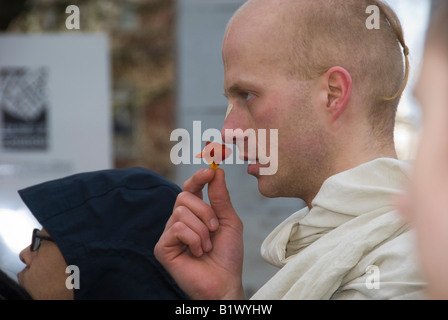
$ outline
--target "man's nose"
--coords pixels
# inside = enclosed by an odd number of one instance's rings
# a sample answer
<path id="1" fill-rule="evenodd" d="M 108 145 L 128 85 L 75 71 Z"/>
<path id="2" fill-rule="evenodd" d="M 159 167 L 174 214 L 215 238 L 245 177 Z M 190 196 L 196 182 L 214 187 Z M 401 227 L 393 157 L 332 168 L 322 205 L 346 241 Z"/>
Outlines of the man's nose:
<path id="1" fill-rule="evenodd" d="M 223 142 L 229 144 L 236 144 L 237 140 L 244 138 L 240 132 L 244 131 L 246 126 L 244 122 L 245 116 L 243 112 L 236 106 L 228 109 L 228 113 L 224 122 L 223 126 L 221 130 L 221 137 Z"/>
<path id="2" fill-rule="evenodd" d="M 236 144 L 236 137 L 229 132 L 233 131 L 228 127 L 227 128 L 225 123 L 223 127 L 222 126 L 221 135 L 222 141 L 227 144 Z"/>

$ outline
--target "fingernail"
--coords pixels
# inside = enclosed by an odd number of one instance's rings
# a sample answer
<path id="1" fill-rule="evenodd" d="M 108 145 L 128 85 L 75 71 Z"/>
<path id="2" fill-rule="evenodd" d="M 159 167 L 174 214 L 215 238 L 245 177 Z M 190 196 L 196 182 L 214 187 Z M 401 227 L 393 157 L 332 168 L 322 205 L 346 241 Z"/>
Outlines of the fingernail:
<path id="1" fill-rule="evenodd" d="M 217 219 L 214 218 L 210 220 L 210 225 L 213 230 L 217 229 L 219 227 L 219 223 Z"/>
<path id="2" fill-rule="evenodd" d="M 211 250 L 212 248 L 212 244 L 210 239 L 207 239 L 206 243 L 205 244 L 205 251 L 207 252 Z"/>

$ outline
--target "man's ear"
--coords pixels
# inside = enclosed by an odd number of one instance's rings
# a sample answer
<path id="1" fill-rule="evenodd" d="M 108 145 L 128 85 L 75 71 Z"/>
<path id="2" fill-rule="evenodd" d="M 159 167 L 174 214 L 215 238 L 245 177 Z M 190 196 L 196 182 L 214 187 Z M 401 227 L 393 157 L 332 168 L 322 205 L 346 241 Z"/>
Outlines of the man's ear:
<path id="1" fill-rule="evenodd" d="M 348 103 L 351 94 L 352 84 L 352 80 L 351 76 L 347 70 L 341 67 L 335 67 L 330 68 L 323 77 L 323 84 L 327 93 L 327 100 L 326 111 L 329 116 L 331 121 L 336 121 L 345 109 Z"/>

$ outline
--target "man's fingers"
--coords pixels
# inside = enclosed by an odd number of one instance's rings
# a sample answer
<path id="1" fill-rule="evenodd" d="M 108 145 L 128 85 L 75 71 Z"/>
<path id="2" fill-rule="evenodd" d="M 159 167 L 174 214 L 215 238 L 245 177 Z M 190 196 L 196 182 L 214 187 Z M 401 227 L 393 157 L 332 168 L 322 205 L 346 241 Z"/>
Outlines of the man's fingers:
<path id="1" fill-rule="evenodd" d="M 216 171 L 210 168 L 206 168 L 208 169 L 204 169 L 200 170 L 194 174 L 191 178 L 186 181 L 183 186 L 183 191 L 189 192 L 194 194 L 198 197 L 202 199 L 202 190 L 205 186 L 208 183 L 213 180 Z"/>
<path id="2" fill-rule="evenodd" d="M 209 229 L 209 231 L 213 232 L 217 230 L 219 224 L 216 216 L 212 208 L 206 203 L 193 194 L 189 192 L 182 192 L 177 197 L 173 212 L 173 218 L 168 221 L 167 226 L 168 228 L 173 223 L 178 220 L 183 220 L 182 215 L 178 214 L 174 215 L 174 211 L 180 206 L 187 207 L 190 211 L 195 213 Z"/>
<path id="3" fill-rule="evenodd" d="M 225 172 L 221 169 L 217 169 L 214 179 L 210 183 L 208 189 L 208 194 L 211 206 L 214 212 L 221 223 L 223 219 L 229 219 L 229 222 L 239 221 L 239 218 L 236 213 L 231 202 L 230 197 L 228 190 L 226 186 L 225 177 Z"/>
<path id="4" fill-rule="evenodd" d="M 206 252 L 210 252 L 212 248 L 211 233 L 217 231 L 222 222 L 237 229 L 242 229 L 242 224 L 231 203 L 230 198 L 225 182 L 224 170 L 219 169 L 217 170 L 209 169 L 199 171 L 190 178 L 184 185 L 184 191 L 179 194 L 177 198 L 172 215 L 167 223 L 165 230 L 159 242 L 158 247 L 163 246 L 164 256 L 174 258 L 178 255 L 184 253 L 187 247 L 193 256 L 200 257 Z M 202 190 L 206 184 L 209 184 L 208 190 L 209 194 L 210 205 L 204 202 L 198 195 Z"/>
<path id="5" fill-rule="evenodd" d="M 173 215 L 177 221 L 182 223 L 190 229 L 199 236 L 202 248 L 204 252 L 209 252 L 212 248 L 212 244 L 210 238 L 210 231 L 203 221 L 188 208 L 183 206 L 179 206 L 173 211 Z"/>
<path id="6" fill-rule="evenodd" d="M 197 257 L 201 257 L 204 252 L 202 248 L 200 236 L 186 225 L 182 222 L 176 222 L 173 226 L 164 232 L 155 247 L 154 253 L 157 259 L 162 262 L 168 262 L 175 259 L 180 255 L 184 253 L 187 248 L 190 250 L 191 254 Z"/>

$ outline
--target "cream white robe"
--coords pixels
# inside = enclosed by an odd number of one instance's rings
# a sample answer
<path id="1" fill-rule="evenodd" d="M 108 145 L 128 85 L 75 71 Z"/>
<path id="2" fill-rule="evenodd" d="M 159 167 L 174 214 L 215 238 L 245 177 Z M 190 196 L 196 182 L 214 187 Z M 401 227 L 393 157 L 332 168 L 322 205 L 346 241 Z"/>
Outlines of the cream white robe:
<path id="1" fill-rule="evenodd" d="M 312 209 L 305 208 L 295 213 L 277 227 L 266 239 L 262 245 L 261 252 L 264 260 L 281 268 L 251 299 L 418 299 L 425 298 L 424 289 L 425 285 L 419 274 L 418 260 L 415 255 L 413 232 L 408 228 L 394 208 L 395 197 L 400 194 L 406 180 L 407 167 L 405 162 L 392 159 L 381 158 L 333 176 L 326 180 L 312 203 Z"/>

